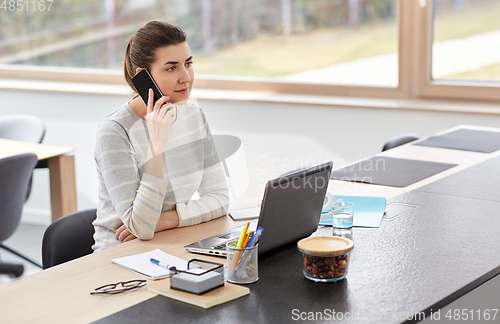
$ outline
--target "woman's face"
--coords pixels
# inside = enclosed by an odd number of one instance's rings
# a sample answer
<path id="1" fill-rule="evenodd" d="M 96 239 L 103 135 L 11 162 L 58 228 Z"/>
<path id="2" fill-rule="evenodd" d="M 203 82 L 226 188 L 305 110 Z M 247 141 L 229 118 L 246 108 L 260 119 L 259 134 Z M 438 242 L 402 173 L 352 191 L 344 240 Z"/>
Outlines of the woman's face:
<path id="1" fill-rule="evenodd" d="M 176 103 L 188 99 L 191 91 L 194 78 L 194 71 L 192 66 L 193 58 L 187 42 L 179 44 L 157 48 L 155 55 L 156 59 L 150 68 L 150 73 L 164 96 L 170 96 L 169 102 Z"/>

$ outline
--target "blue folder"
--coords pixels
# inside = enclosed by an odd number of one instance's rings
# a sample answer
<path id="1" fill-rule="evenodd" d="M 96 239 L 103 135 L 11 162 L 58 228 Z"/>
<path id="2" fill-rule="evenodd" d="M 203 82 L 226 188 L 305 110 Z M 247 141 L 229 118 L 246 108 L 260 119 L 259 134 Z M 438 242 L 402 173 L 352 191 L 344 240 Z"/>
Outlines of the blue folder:
<path id="1" fill-rule="evenodd" d="M 385 211 L 386 203 L 386 198 L 384 197 L 351 196 L 334 195 L 335 199 L 337 200 L 341 199 L 343 201 L 353 202 L 355 206 L 354 209 L 353 226 L 360 227 L 379 227 L 381 223 Z M 319 225 L 331 226 L 331 219 L 329 220 L 324 220 L 320 221 Z"/>

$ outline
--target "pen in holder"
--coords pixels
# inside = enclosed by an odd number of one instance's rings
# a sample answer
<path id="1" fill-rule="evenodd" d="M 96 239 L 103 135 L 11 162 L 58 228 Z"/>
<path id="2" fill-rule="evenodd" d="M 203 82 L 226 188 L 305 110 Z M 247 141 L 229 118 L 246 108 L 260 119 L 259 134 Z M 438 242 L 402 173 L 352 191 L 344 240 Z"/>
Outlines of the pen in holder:
<path id="1" fill-rule="evenodd" d="M 224 280 L 222 275 L 216 270 L 222 269 L 223 264 L 207 261 L 196 259 L 191 259 L 187 265 L 187 270 L 181 270 L 173 269 L 174 274 L 172 275 L 171 284 L 171 289 L 179 290 L 200 295 L 217 288 L 224 286 Z"/>
<path id="2" fill-rule="evenodd" d="M 234 241 L 226 243 L 227 261 L 226 281 L 238 284 L 247 284 L 255 282 L 259 279 L 258 276 L 258 244 L 244 248 L 237 248 L 237 241 Z"/>

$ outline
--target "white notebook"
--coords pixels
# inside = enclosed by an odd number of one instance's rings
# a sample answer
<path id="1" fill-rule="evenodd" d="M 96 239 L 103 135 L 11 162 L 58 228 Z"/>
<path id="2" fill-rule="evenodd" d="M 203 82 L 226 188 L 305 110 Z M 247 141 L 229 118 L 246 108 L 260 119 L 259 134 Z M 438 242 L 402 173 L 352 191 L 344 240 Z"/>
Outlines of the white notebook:
<path id="1" fill-rule="evenodd" d="M 169 277 L 173 274 L 168 270 L 150 262 L 150 259 L 153 258 L 171 266 L 175 266 L 178 270 L 186 270 L 188 261 L 179 258 L 164 252 L 158 249 L 148 252 L 115 259 L 112 260 L 113 263 L 120 265 L 133 271 L 149 279 L 155 280 Z"/>
<path id="2" fill-rule="evenodd" d="M 246 208 L 240 209 L 235 209 L 229 210 L 229 214 L 233 219 L 234 220 L 243 220 L 254 219 L 259 218 L 260 212 L 261 207 L 259 206 L 257 207 Z"/>

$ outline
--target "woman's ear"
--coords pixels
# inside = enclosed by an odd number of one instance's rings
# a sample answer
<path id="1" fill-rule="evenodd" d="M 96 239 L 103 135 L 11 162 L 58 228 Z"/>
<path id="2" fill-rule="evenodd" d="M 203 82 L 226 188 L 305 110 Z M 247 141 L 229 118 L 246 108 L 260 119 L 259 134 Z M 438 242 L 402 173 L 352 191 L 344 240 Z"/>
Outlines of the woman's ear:
<path id="1" fill-rule="evenodd" d="M 136 74 L 140 72 L 143 68 L 137 67 L 136 70 Z"/>

